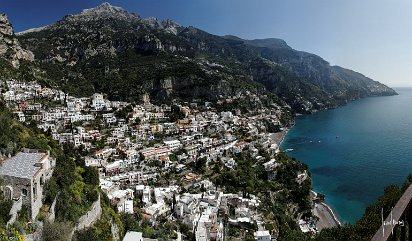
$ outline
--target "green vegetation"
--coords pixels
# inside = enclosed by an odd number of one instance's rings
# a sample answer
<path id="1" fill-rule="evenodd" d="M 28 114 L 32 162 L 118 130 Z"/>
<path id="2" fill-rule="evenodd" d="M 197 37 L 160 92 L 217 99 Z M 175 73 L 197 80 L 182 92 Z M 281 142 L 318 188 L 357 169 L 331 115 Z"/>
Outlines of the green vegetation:
<path id="1" fill-rule="evenodd" d="M 264 124 L 266 128 L 266 132 L 272 133 L 276 133 L 281 131 L 281 126 L 277 124 L 275 124 L 272 122 L 266 119 L 263 121 L 263 125 Z"/>
<path id="2" fill-rule="evenodd" d="M 0 100 L 0 152 L 4 155 L 14 155 L 15 153 L 23 148 L 27 148 L 44 150 L 48 150 L 54 156 L 57 154 L 56 151 L 59 147 L 57 142 L 48 138 L 43 134 L 39 134 L 38 130 L 33 130 L 28 128 L 22 124 L 14 120 L 11 112 L 6 108 L 4 104 Z"/>
<path id="3" fill-rule="evenodd" d="M 10 217 L 9 213 L 12 206 L 12 201 L 10 200 L 4 200 L 2 196 L 0 199 L 0 226 L 3 225 L 5 225 L 10 218 Z M 0 193 L 1 196 L 3 194 L 1 193 Z"/>
<path id="4" fill-rule="evenodd" d="M 323 241 L 329 240 L 333 241 L 333 240 L 337 241 L 352 240 L 356 241 L 359 240 L 370 240 L 377 231 L 381 225 L 381 211 L 383 207 L 385 217 L 390 214 L 390 210 L 394 207 L 404 192 L 412 183 L 412 175 L 409 175 L 406 182 L 400 187 L 395 185 L 391 185 L 385 188 L 383 195 L 379 197 L 377 201 L 366 208 L 365 212 L 361 219 L 354 224 L 347 224 L 341 227 L 329 229 L 322 230 L 320 234 L 316 238 L 316 240 Z"/>
<path id="5" fill-rule="evenodd" d="M 44 150 L 49 150 L 52 155 L 56 158 L 56 166 L 51 179 L 46 182 L 44 190 L 45 198 L 45 204 L 49 207 L 57 196 L 56 211 L 56 222 L 52 224 L 45 222 L 46 227 L 50 227 L 51 232 L 44 232 L 45 240 L 65 240 L 80 216 L 84 215 L 90 208 L 93 202 L 98 199 L 99 191 L 99 182 L 97 169 L 92 167 L 86 167 L 83 159 L 80 154 L 81 150 L 74 149 L 70 144 L 61 149 L 57 142 L 53 140 L 48 136 L 41 134 L 37 128 L 30 129 L 14 120 L 10 111 L 0 102 L 0 152 L 7 155 L 12 155 L 24 148 L 30 148 Z M 24 225 L 28 221 L 27 210 L 26 206 L 18 213 L 18 219 L 14 225 L 20 232 L 31 233 L 36 227 L 32 225 L 28 226 Z M 12 201 L 2 199 L 4 194 L 0 193 L 0 227 L 4 227 L 10 217 L 8 213 L 12 205 Z M 12 237 L 16 232 L 5 228 L 2 238 L 7 236 Z M 117 215 L 107 206 L 106 211 L 111 213 L 113 220 L 118 219 Z M 9 240 L 4 238 L 0 240 Z"/>
<path id="6" fill-rule="evenodd" d="M 47 220 L 44 224 L 42 235 L 44 241 L 57 241 L 55 240 L 63 241 L 70 241 L 70 235 L 68 235 L 72 232 L 73 228 L 71 224 L 67 222 L 59 222 L 49 223 Z"/>
<path id="7" fill-rule="evenodd" d="M 169 117 L 171 122 L 175 122 L 180 119 L 182 119 L 186 116 L 185 115 L 183 111 L 181 111 L 179 106 L 173 105 L 171 108 L 171 114 L 170 112 Z"/>
<path id="8" fill-rule="evenodd" d="M 24 241 L 24 239 L 23 237 L 16 229 L 12 228 L 11 229 L 3 228 L 0 225 L 0 240 L 3 241 Z"/>
<path id="9" fill-rule="evenodd" d="M 0 227 L 5 226 L 10 217 L 9 213 L 12 206 L 12 201 L 10 200 L 6 200 L 4 199 L 4 195 L 2 191 L 0 191 Z M 3 181 L 0 177 L 0 185 L 1 187 Z"/>
<path id="10" fill-rule="evenodd" d="M 22 206 L 21 210 L 17 213 L 17 219 L 12 225 L 13 227 L 21 233 L 24 234 L 29 234 L 34 232 L 37 228 L 39 223 L 35 220 L 32 222 L 30 222 L 29 214 L 29 210 L 27 205 L 22 205 Z"/>
<path id="11" fill-rule="evenodd" d="M 125 230 L 130 231 L 142 232 L 144 237 L 156 239 L 164 241 L 166 240 L 170 240 L 175 237 L 176 233 L 172 230 L 176 230 L 179 223 L 173 222 L 169 220 L 165 217 L 158 217 L 157 222 L 159 224 L 153 227 L 147 218 L 143 217 L 139 208 L 135 214 L 131 215 L 132 214 L 121 214 L 121 219 L 124 226 Z"/>
<path id="12" fill-rule="evenodd" d="M 71 145 L 66 145 L 61 156 L 58 157 L 56 163 L 56 167 L 53 173 L 53 176 L 47 185 L 46 194 L 47 194 L 46 198 L 49 202 L 54 199 L 54 196 L 58 193 L 56 208 L 56 220 L 64 222 L 66 221 L 75 222 L 90 209 L 92 203 L 98 199 L 98 182 L 99 184 L 97 169 L 85 166 L 84 161 L 78 152 Z"/>

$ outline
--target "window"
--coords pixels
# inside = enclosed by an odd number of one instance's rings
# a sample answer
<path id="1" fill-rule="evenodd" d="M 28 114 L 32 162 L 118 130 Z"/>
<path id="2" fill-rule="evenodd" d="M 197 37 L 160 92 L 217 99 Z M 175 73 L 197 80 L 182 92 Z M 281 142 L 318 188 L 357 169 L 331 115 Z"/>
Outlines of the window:
<path id="1" fill-rule="evenodd" d="M 33 196 L 36 196 L 36 189 L 37 183 L 34 183 L 33 190 Z"/>
<path id="2" fill-rule="evenodd" d="M 27 189 L 23 188 L 22 187 L 21 194 L 23 196 L 27 196 L 28 192 Z"/>

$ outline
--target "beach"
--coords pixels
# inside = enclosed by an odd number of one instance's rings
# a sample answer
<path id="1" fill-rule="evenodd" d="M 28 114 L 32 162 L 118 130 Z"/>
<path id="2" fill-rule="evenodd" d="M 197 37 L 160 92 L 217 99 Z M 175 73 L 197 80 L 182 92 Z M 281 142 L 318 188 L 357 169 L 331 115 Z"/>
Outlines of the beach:
<path id="1" fill-rule="evenodd" d="M 275 141 L 276 144 L 280 147 L 281 144 L 289 130 L 290 129 L 285 128 L 285 129 L 281 131 L 276 133 L 272 133 L 271 135 L 271 139 Z"/>
<path id="2" fill-rule="evenodd" d="M 340 221 L 337 218 L 333 211 L 326 203 L 322 202 L 315 202 L 314 206 L 312 210 L 313 214 L 318 217 L 319 217 L 319 219 L 316 224 L 318 231 L 320 231 L 324 228 L 329 228 L 339 226 L 341 225 Z"/>

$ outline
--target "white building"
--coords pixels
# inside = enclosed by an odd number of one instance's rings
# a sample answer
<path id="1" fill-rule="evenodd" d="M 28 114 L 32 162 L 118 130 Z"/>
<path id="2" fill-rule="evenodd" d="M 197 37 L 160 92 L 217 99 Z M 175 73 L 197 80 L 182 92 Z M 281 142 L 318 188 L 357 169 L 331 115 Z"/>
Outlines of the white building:
<path id="1" fill-rule="evenodd" d="M 123 239 L 123 241 L 141 241 L 145 240 L 143 238 L 143 234 L 140 232 L 138 232 L 128 231 Z"/>
<path id="2" fill-rule="evenodd" d="M 20 123 L 21 122 L 25 122 L 26 118 L 25 120 L 25 116 L 23 112 L 19 111 L 13 113 L 17 116 L 17 117 Z"/>
<path id="3" fill-rule="evenodd" d="M 145 186 L 143 190 L 143 191 L 142 195 L 143 193 L 142 199 L 143 203 L 151 203 L 151 188 L 149 186 Z"/>
<path id="4" fill-rule="evenodd" d="M 271 241 L 271 236 L 269 232 L 270 231 L 264 230 L 266 231 L 258 231 L 254 232 L 254 236 L 255 240 L 262 241 Z"/>
<path id="5" fill-rule="evenodd" d="M 93 94 L 92 98 L 92 102 L 91 107 L 92 107 L 96 110 L 102 110 L 105 106 L 106 105 L 105 102 L 103 95 L 98 93 L 94 93 L 96 94 Z"/>
<path id="6" fill-rule="evenodd" d="M 133 190 L 129 189 L 125 189 L 127 190 L 117 190 L 107 195 L 110 200 L 112 205 L 116 206 L 118 211 L 118 212 L 122 212 L 126 213 L 133 214 L 133 201 L 134 197 Z"/>
<path id="7" fill-rule="evenodd" d="M 172 152 L 173 151 L 174 151 L 182 147 L 182 145 L 180 141 L 178 140 L 171 140 L 169 141 L 164 141 L 164 144 L 170 148 Z"/>

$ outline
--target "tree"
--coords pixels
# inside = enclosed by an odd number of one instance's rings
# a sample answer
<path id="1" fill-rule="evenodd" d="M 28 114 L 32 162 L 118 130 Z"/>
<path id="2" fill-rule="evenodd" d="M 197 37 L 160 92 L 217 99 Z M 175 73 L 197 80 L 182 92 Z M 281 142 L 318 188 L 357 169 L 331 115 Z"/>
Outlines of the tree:
<path id="1" fill-rule="evenodd" d="M 124 226 L 124 229 L 128 231 L 132 231 L 141 232 L 142 230 L 135 215 L 125 213 L 121 213 L 120 216 L 122 222 Z"/>
<path id="2" fill-rule="evenodd" d="M 141 119 L 137 117 L 136 117 L 134 121 L 133 125 L 140 125 L 141 123 Z"/>
<path id="3" fill-rule="evenodd" d="M 171 108 L 170 119 L 171 122 L 174 122 L 180 119 L 183 119 L 185 117 L 185 113 L 182 111 L 181 110 L 179 106 L 175 105 L 174 104 Z"/>
<path id="4" fill-rule="evenodd" d="M 145 160 L 145 156 L 141 153 L 143 152 L 139 152 L 139 159 L 140 161 L 144 161 Z"/>
<path id="5" fill-rule="evenodd" d="M 54 177 L 53 177 L 46 181 L 44 189 L 45 197 L 45 203 L 52 204 L 59 190 L 59 186 L 58 186 Z"/>
<path id="6" fill-rule="evenodd" d="M 175 154 L 174 155 L 173 153 L 169 155 L 169 160 L 172 162 L 177 162 L 177 158 Z"/>
<path id="7" fill-rule="evenodd" d="M 200 158 L 196 160 L 194 168 L 195 170 L 196 171 L 203 174 L 204 172 L 205 174 L 206 168 L 206 164 L 207 160 L 204 156 L 203 158 Z"/>
<path id="8" fill-rule="evenodd" d="M 99 184 L 99 176 L 98 171 L 96 167 L 92 167 L 86 166 L 84 168 L 84 172 L 82 175 L 83 178 L 85 183 L 90 184 L 96 186 L 100 185 Z"/>
<path id="9" fill-rule="evenodd" d="M 56 166 L 53 175 L 54 176 L 56 177 L 56 181 L 59 186 L 62 187 L 70 186 L 75 180 L 75 170 L 76 166 L 74 160 L 71 158 L 66 158 L 62 156 L 59 156 L 56 161 Z"/>
<path id="10" fill-rule="evenodd" d="M 0 201 L 0 225 L 5 225 L 10 218 L 11 216 L 9 214 L 10 210 L 12 206 L 12 201 L 10 200 L 3 200 L 1 196 Z"/>
<path id="11" fill-rule="evenodd" d="M 57 222 L 51 223 L 47 221 L 44 224 L 42 235 L 44 241 L 70 241 L 72 229 L 73 229 L 69 223 L 65 222 Z"/>

